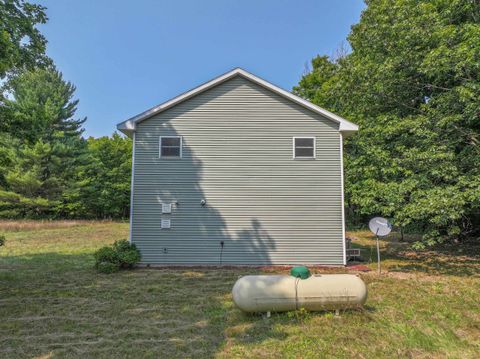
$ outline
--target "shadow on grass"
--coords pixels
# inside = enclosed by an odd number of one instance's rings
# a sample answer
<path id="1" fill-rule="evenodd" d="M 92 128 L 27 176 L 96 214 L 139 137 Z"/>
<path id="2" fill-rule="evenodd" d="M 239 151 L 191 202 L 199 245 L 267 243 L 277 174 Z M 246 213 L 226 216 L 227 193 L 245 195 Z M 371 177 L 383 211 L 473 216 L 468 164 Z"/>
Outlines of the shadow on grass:
<path id="1" fill-rule="evenodd" d="M 377 308 L 371 305 L 367 305 L 369 304 L 363 306 L 362 310 L 368 313 L 375 313 L 377 310 Z"/>
<path id="2" fill-rule="evenodd" d="M 0 332 L 9 334 L 0 337 L 0 357 L 29 357 L 45 355 L 52 352 L 54 356 L 122 357 L 212 357 L 225 346 L 228 331 L 239 324 L 247 326 L 241 341 L 258 343 L 270 339 L 282 340 L 288 335 L 275 328 L 275 323 L 287 317 L 280 317 L 275 320 L 264 320 L 261 316 L 245 315 L 234 306 L 230 292 L 233 285 L 240 275 L 258 273 L 257 269 L 137 269 L 108 275 L 96 273 L 93 267 L 93 256 L 87 253 L 77 254 L 45 253 L 41 254 L 0 257 L 0 280 L 2 288 Z"/>
<path id="3" fill-rule="evenodd" d="M 234 308 L 235 313 L 232 313 L 235 319 L 235 323 L 232 323 L 233 330 L 230 336 L 238 343 L 247 344 L 257 344 L 267 340 L 283 340 L 287 338 L 288 334 L 281 330 L 279 324 L 288 322 L 288 318 L 286 313 L 272 313 L 271 318 L 266 318 L 264 314 L 254 313 L 242 313 L 239 309 Z M 231 331 L 231 328 L 226 329 Z"/>
<path id="4" fill-rule="evenodd" d="M 409 244 L 395 241 L 382 240 L 381 251 L 382 268 L 392 272 L 419 272 L 431 275 L 447 275 L 463 277 L 480 276 L 480 257 L 478 253 L 479 246 L 466 249 L 464 247 L 460 253 L 459 248 L 447 247 L 441 247 L 436 250 L 428 250 L 416 251 L 410 248 Z M 352 242 L 352 247 L 362 249 L 362 255 L 366 262 L 376 266 L 377 260 L 377 254 L 374 240 L 368 241 L 364 240 L 359 243 Z M 469 253 L 467 256 L 464 252 Z"/>
<path id="5" fill-rule="evenodd" d="M 0 255 L 0 271 L 17 270 L 19 275 L 25 274 L 32 271 L 38 271 L 37 274 L 40 275 L 47 270 L 50 271 L 52 270 L 62 272 L 68 271 L 74 269 L 88 269 L 93 268 L 94 262 L 93 253 L 82 253 L 60 254 L 56 252 L 48 252 L 44 253 L 17 255 Z"/>

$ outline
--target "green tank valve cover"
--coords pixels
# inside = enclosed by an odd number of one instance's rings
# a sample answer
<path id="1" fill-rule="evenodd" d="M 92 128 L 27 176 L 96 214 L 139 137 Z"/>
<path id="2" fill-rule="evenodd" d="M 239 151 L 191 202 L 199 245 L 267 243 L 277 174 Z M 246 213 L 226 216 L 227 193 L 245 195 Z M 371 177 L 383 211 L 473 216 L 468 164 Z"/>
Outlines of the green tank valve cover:
<path id="1" fill-rule="evenodd" d="M 293 267 L 290 272 L 291 276 L 302 279 L 306 279 L 310 277 L 311 275 L 311 274 L 308 268 L 304 266 L 296 266 L 298 267 Z"/>

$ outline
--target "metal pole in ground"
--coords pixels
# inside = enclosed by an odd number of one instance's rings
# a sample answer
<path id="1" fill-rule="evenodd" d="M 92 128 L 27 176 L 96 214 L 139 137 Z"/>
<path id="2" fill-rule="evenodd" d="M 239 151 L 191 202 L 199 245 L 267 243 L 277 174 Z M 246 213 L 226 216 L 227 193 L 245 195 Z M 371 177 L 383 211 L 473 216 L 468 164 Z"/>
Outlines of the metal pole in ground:
<path id="1" fill-rule="evenodd" d="M 377 271 L 379 276 L 381 273 L 381 265 L 380 260 L 381 262 L 380 254 L 379 239 L 378 234 L 378 230 L 377 228 L 376 236 L 377 254 Z"/>
<path id="2" fill-rule="evenodd" d="M 382 274 L 381 273 L 381 262 L 380 253 L 379 236 L 383 237 L 388 235 L 391 231 L 391 225 L 386 218 L 379 217 L 374 217 L 369 222 L 369 228 L 371 232 L 375 234 L 376 238 L 377 252 L 377 263 L 378 275 Z"/>

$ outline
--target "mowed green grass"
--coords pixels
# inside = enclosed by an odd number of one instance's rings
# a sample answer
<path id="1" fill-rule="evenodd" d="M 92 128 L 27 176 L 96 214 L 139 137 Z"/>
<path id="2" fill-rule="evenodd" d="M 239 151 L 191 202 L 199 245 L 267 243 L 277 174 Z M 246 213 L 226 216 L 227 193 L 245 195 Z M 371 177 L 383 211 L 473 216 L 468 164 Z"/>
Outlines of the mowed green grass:
<path id="1" fill-rule="evenodd" d="M 330 312 L 272 314 L 271 318 L 244 314 L 233 305 L 230 292 L 235 281 L 240 275 L 288 271 L 261 269 L 138 269 L 110 275 L 99 274 L 94 271 L 92 253 L 102 246 L 127 237 L 129 224 L 106 222 L 80 222 L 73 226 L 23 227 L 5 232 L 8 241 L 0 250 L 0 358 L 61 358 L 66 357 L 89 358 L 119 358 L 128 357 L 151 358 L 189 357 L 248 358 L 474 358 L 480 357 L 480 267 L 478 255 L 469 253 L 430 252 L 414 255 L 406 245 L 382 243 L 385 258 L 384 269 L 388 272 L 379 277 L 373 272 L 360 274 L 368 284 L 369 296 L 364 310 L 343 311 L 338 318 Z M 357 237 L 356 245 L 364 247 L 367 258 L 374 242 L 366 231 L 351 234 Z M 314 272 L 332 271 L 315 269 Z"/>

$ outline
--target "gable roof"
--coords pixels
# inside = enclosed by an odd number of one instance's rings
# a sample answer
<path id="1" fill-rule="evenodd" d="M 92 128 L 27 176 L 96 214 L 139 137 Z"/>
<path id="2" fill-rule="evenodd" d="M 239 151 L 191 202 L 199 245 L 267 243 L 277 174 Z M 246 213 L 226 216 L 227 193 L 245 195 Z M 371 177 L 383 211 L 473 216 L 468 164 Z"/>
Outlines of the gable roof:
<path id="1" fill-rule="evenodd" d="M 256 76 L 240 68 L 236 68 L 203 84 L 191 90 L 181 94 L 169 100 L 151 108 L 127 120 L 117 124 L 117 129 L 125 134 L 130 135 L 135 131 L 137 124 L 184 101 L 228 80 L 236 76 L 241 76 L 253 82 L 310 110 L 322 116 L 339 124 L 339 131 L 345 133 L 352 133 L 358 131 L 358 126 L 351 122 L 304 99 L 291 93 Z"/>

